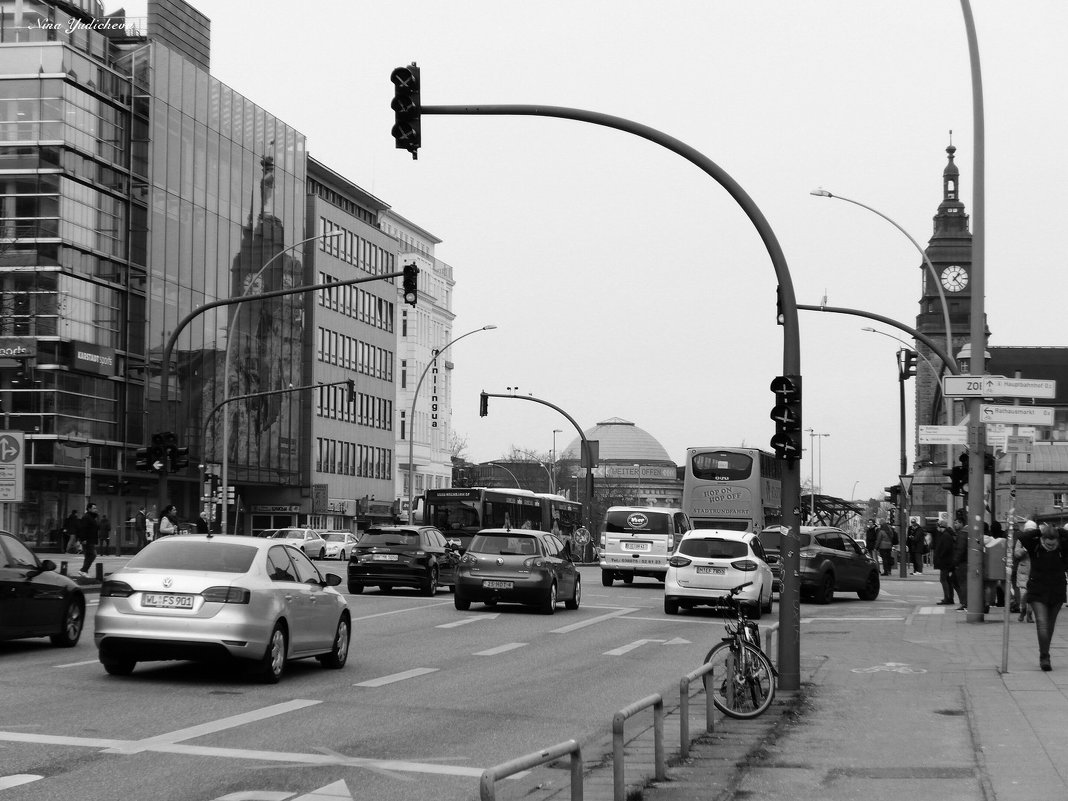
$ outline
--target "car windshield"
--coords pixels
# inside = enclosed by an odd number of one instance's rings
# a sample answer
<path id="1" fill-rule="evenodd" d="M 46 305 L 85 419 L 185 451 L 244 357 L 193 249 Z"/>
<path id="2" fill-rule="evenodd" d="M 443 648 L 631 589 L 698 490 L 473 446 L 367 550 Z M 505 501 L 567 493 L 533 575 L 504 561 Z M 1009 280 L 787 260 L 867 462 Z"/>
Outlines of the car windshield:
<path id="1" fill-rule="evenodd" d="M 736 558 L 748 555 L 748 545 L 743 541 L 712 538 L 686 538 L 679 544 L 679 553 L 683 555 L 701 558 Z"/>
<path id="2" fill-rule="evenodd" d="M 761 544 L 765 550 L 781 551 L 782 533 L 778 528 L 765 530 L 759 533 L 758 537 Z M 806 533 L 798 534 L 799 547 L 803 548 L 811 545 L 811 536 Z"/>
<path id="3" fill-rule="evenodd" d="M 633 533 L 638 532 L 648 534 L 667 534 L 671 532 L 671 515 L 663 514 L 618 510 L 611 511 L 606 515 L 605 530 L 609 533 Z"/>
<path id="4" fill-rule="evenodd" d="M 473 536 L 468 551 L 492 555 L 537 555 L 538 551 L 536 538 L 529 536 L 518 536 L 512 533 L 503 533 L 497 534 L 481 533 Z"/>
<path id="5" fill-rule="evenodd" d="M 409 531 L 392 531 L 368 530 L 359 541 L 360 546 L 394 546 L 415 545 L 419 544 L 419 537 L 417 532 Z"/>
<path id="6" fill-rule="evenodd" d="M 344 542 L 346 538 L 347 534 L 342 532 L 343 533 L 332 533 L 325 535 L 324 540 L 332 542 Z"/>
<path id="7" fill-rule="evenodd" d="M 241 544 L 221 542 L 216 539 L 209 541 L 189 541 L 182 537 L 168 537 L 153 542 L 132 558 L 127 564 L 127 568 L 182 570 L 233 573 L 247 573 L 257 553 L 257 548 Z"/>

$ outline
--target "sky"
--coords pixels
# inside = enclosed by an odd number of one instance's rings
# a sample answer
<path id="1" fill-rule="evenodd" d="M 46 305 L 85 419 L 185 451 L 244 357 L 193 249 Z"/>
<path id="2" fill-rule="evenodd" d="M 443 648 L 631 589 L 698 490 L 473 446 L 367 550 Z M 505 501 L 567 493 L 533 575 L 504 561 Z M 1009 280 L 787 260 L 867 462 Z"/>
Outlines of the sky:
<path id="1" fill-rule="evenodd" d="M 846 202 L 809 195 L 821 187 L 879 210 L 925 247 L 940 200 L 947 145 L 955 145 L 966 212 L 975 212 L 972 83 L 964 17 L 959 0 L 764 0 L 667 0 L 658 3 L 627 0 L 487 0 L 380 2 L 326 0 L 308 7 L 275 1 L 193 0 L 212 21 L 212 74 L 307 136 L 309 153 L 441 239 L 435 255 L 454 269 L 454 336 L 495 323 L 498 328 L 467 337 L 453 348 L 453 425 L 473 462 L 497 459 L 517 448 L 547 454 L 555 443 L 561 456 L 577 434 L 566 419 L 542 404 L 492 398 L 488 417 L 479 417 L 479 391 L 532 395 L 564 409 L 584 429 L 618 416 L 649 432 L 680 465 L 687 447 L 743 445 L 771 450 L 771 379 L 783 372 L 783 329 L 775 324 L 775 273 L 757 230 L 722 186 L 680 156 L 639 137 L 604 127 L 544 117 L 424 116 L 419 160 L 393 147 L 392 68 L 417 62 L 424 105 L 535 104 L 572 107 L 622 117 L 671 135 L 707 156 L 744 189 L 767 220 L 784 253 L 798 302 L 861 309 L 914 325 L 921 291 L 922 258 L 906 236 L 875 214 Z M 1061 0 L 972 0 L 981 64 L 985 116 L 986 308 L 992 346 L 1065 346 L 1063 221 L 1068 211 L 1068 112 L 1063 81 L 1068 72 L 1068 4 Z M 896 340 L 860 330 L 867 326 L 907 339 L 902 332 L 856 316 L 800 311 L 805 443 L 802 476 L 829 494 L 866 500 L 896 481 L 900 458 Z M 914 460 L 912 386 L 907 386 L 908 465 Z M 136 17 L 139 2 L 123 4 Z"/>

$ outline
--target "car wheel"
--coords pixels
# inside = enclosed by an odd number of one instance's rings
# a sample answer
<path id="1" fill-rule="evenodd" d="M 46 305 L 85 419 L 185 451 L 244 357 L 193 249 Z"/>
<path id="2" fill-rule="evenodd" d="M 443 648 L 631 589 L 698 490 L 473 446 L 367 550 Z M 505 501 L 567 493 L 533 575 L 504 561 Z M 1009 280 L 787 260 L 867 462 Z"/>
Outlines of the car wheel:
<path id="1" fill-rule="evenodd" d="M 319 657 L 320 662 L 325 668 L 338 669 L 343 668 L 346 663 L 349 650 L 351 634 L 349 622 L 347 615 L 342 615 L 339 620 L 332 649 L 329 654 Z"/>
<path id="2" fill-rule="evenodd" d="M 102 659 L 101 661 L 106 671 L 109 675 L 122 676 L 127 676 L 131 674 L 135 668 L 136 664 L 136 660 L 126 659 Z"/>
<path id="3" fill-rule="evenodd" d="M 764 613 L 771 613 L 773 606 L 773 594 L 769 593 L 767 602 L 763 609 Z"/>
<path id="4" fill-rule="evenodd" d="M 321 548 L 319 552 L 318 559 L 322 560 L 326 558 L 326 553 L 325 548 Z"/>
<path id="5" fill-rule="evenodd" d="M 456 592 L 454 595 L 454 605 L 457 610 L 466 611 L 470 609 L 471 603 L 469 599 L 462 597 Z"/>
<path id="6" fill-rule="evenodd" d="M 421 593 L 425 596 L 432 597 L 437 594 L 438 584 L 438 572 L 437 567 L 432 566 L 429 571 L 426 581 L 421 585 Z"/>
<path id="7" fill-rule="evenodd" d="M 814 590 L 814 600 L 819 604 L 828 604 L 833 601 L 835 585 L 834 575 L 828 572 L 823 575 L 820 586 Z"/>
<path id="8" fill-rule="evenodd" d="M 72 598 L 68 602 L 62 617 L 62 630 L 50 636 L 52 644 L 63 647 L 72 647 L 76 645 L 80 638 L 83 629 L 85 616 L 83 603 L 76 598 Z"/>
<path id="9" fill-rule="evenodd" d="M 575 610 L 579 608 L 581 597 L 581 578 L 576 575 L 575 587 L 572 599 L 565 602 L 565 608 L 569 610 Z"/>
<path id="10" fill-rule="evenodd" d="M 486 607 L 491 608 L 496 608 L 498 602 L 498 598 L 490 596 L 486 598 L 483 603 Z"/>
<path id="11" fill-rule="evenodd" d="M 393 588 L 392 585 L 385 584 L 383 585 L 379 585 L 379 589 L 381 593 L 386 594 L 391 593 Z"/>
<path id="12" fill-rule="evenodd" d="M 361 594 L 364 589 L 364 585 L 351 582 L 349 582 L 348 587 L 348 592 L 351 594 Z"/>
<path id="13" fill-rule="evenodd" d="M 680 607 L 677 599 L 664 597 L 664 613 L 670 615 L 678 615 Z"/>
<path id="14" fill-rule="evenodd" d="M 339 551 L 339 561 L 345 561 L 346 559 L 346 554 L 344 550 L 340 550 L 342 551 Z"/>
<path id="15" fill-rule="evenodd" d="M 624 575 L 622 580 L 625 585 L 631 585 L 635 579 L 632 573 Z"/>
<path id="16" fill-rule="evenodd" d="M 275 684 L 279 682 L 283 673 L 287 651 L 287 638 L 284 626 L 278 622 L 274 628 L 269 639 L 267 647 L 260 663 L 261 677 L 264 683 Z"/>
<path id="17" fill-rule="evenodd" d="M 858 591 L 858 596 L 861 600 L 868 601 L 873 601 L 877 599 L 880 591 L 880 580 L 879 573 L 873 570 L 870 574 L 863 590 Z"/>
<path id="18" fill-rule="evenodd" d="M 557 598 L 557 586 L 555 582 L 551 584 L 551 585 L 541 606 L 541 611 L 547 615 L 552 615 L 556 612 Z"/>
<path id="19" fill-rule="evenodd" d="M 611 587 L 613 583 L 614 578 L 613 574 L 609 571 L 601 571 L 601 580 L 602 586 Z"/>

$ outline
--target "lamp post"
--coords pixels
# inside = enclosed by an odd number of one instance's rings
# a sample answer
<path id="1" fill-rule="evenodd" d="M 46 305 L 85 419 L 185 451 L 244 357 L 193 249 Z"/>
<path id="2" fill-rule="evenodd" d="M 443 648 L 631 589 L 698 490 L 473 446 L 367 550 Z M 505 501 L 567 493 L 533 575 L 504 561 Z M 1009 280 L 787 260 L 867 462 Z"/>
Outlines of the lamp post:
<path id="1" fill-rule="evenodd" d="M 830 436 L 829 432 L 818 435 L 820 436 L 818 452 L 818 477 L 819 481 L 818 486 L 822 493 L 822 439 Z"/>
<path id="2" fill-rule="evenodd" d="M 914 351 L 929 367 L 936 377 L 939 375 L 939 372 L 934 366 L 932 362 L 920 351 L 915 349 L 913 345 L 902 339 L 871 327 L 862 327 L 862 331 L 880 334 L 888 337 L 904 345 L 909 349 Z M 958 355 L 958 365 L 960 364 Z"/>
<path id="3" fill-rule="evenodd" d="M 499 468 L 505 471 L 512 478 L 515 483 L 517 489 L 521 488 L 520 487 L 520 483 L 518 479 L 512 471 L 500 464 L 495 462 L 486 463 Z"/>
<path id="4" fill-rule="evenodd" d="M 227 534 L 227 505 L 230 415 L 228 410 L 223 416 L 222 433 L 222 451 L 220 485 L 220 492 L 223 503 L 220 530 L 223 535 Z M 343 231 L 339 229 L 325 234 L 319 234 L 304 239 L 284 248 L 265 262 L 247 284 L 242 297 L 258 294 L 258 283 L 263 274 L 271 264 L 288 252 L 312 241 L 343 235 Z M 234 312 L 228 327 L 224 355 L 223 384 L 223 405 L 229 401 L 229 380 L 233 334 L 244 303 L 237 303 L 234 308 Z"/>
<path id="5" fill-rule="evenodd" d="M 550 476 L 550 491 L 552 494 L 556 494 L 556 464 L 557 458 L 556 435 L 563 432 L 559 429 L 553 429 L 553 445 L 551 458 L 552 472 Z"/>
<path id="6" fill-rule="evenodd" d="M 414 483 L 414 420 L 419 392 L 422 382 L 432 366 L 436 364 L 437 357 L 455 343 L 468 336 L 483 331 L 496 329 L 497 325 L 491 324 L 467 332 L 451 340 L 438 349 L 434 349 L 431 358 L 421 374 L 414 391 L 409 419 L 408 432 L 409 443 L 408 466 L 408 508 L 409 520 L 413 519 L 414 510 L 413 505 Z"/>

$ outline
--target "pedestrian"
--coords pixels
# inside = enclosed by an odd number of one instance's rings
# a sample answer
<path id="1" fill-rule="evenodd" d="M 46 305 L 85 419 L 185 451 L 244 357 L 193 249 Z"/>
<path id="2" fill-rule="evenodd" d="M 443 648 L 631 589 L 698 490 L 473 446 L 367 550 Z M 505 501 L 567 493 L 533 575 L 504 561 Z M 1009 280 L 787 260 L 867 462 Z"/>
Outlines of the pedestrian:
<path id="1" fill-rule="evenodd" d="M 79 537 L 83 549 L 84 557 L 82 568 L 79 572 L 82 577 L 86 579 L 90 578 L 88 571 L 96 557 L 96 548 L 99 536 L 99 518 L 97 512 L 97 507 L 95 503 L 89 502 L 82 520 Z"/>
<path id="2" fill-rule="evenodd" d="M 147 516 L 144 503 L 138 505 L 138 510 L 134 519 L 134 527 L 137 540 L 137 546 L 139 550 L 145 547 L 148 541 L 147 536 Z"/>
<path id="3" fill-rule="evenodd" d="M 110 541 L 112 530 L 112 525 L 106 514 L 102 515 L 99 520 L 99 546 L 98 550 L 100 554 L 105 556 L 110 554 Z"/>
<path id="4" fill-rule="evenodd" d="M 937 532 L 934 539 L 932 564 L 934 569 L 938 570 L 944 598 L 937 605 L 954 605 L 954 533 L 941 518 L 937 525 Z"/>
<path id="5" fill-rule="evenodd" d="M 984 534 L 984 614 L 989 612 L 991 607 L 1004 604 L 1005 561 L 1007 550 L 1007 542 L 1005 538 L 995 535 L 1002 533 L 1000 527 Z M 1000 596 L 1001 604 L 997 604 Z"/>
<path id="6" fill-rule="evenodd" d="M 196 532 L 205 534 L 210 532 L 210 527 L 206 512 L 201 511 L 196 522 Z"/>
<path id="7" fill-rule="evenodd" d="M 177 509 L 175 505 L 171 504 L 164 509 L 159 522 L 159 537 L 173 535 L 178 533 L 178 524 Z"/>
<path id="8" fill-rule="evenodd" d="M 875 547 L 875 542 L 878 529 L 874 519 L 868 521 L 865 533 L 865 545 L 869 558 L 878 559 Z"/>
<path id="9" fill-rule="evenodd" d="M 77 511 L 73 509 L 65 520 L 63 528 L 63 534 L 65 539 L 63 549 L 68 554 L 80 553 L 80 545 L 79 547 L 81 522 Z"/>
<path id="10" fill-rule="evenodd" d="M 968 532 L 961 517 L 957 516 L 953 521 L 954 539 L 954 549 L 953 553 L 954 567 L 953 573 L 954 583 L 960 604 L 957 611 L 965 611 L 967 607 L 968 578 L 967 574 L 968 564 Z"/>
<path id="11" fill-rule="evenodd" d="M 1030 569 L 1026 587 L 1025 602 L 1031 605 L 1035 622 L 1039 649 L 1040 666 L 1043 671 L 1051 670 L 1050 645 L 1059 611 L 1068 598 L 1066 591 L 1066 571 L 1068 567 L 1068 535 L 1045 523 L 1033 529 L 1034 521 L 1027 521 L 1019 541 L 1026 551 L 1030 560 Z"/>
<path id="12" fill-rule="evenodd" d="M 918 521 L 913 519 L 910 524 L 906 534 L 906 545 L 912 565 L 912 574 L 922 574 L 923 570 L 923 556 L 926 552 L 925 537 L 925 533 L 919 525 Z"/>
<path id="13" fill-rule="evenodd" d="M 1014 594 L 1017 600 L 1018 622 L 1034 622 L 1032 609 L 1026 600 L 1026 588 L 1030 573 L 1030 558 L 1026 550 L 1018 539 L 1014 547 Z M 1027 522 L 1033 526 L 1037 527 L 1032 520 Z"/>
<path id="14" fill-rule="evenodd" d="M 893 538 L 892 533 L 889 527 L 881 518 L 878 523 L 875 539 L 875 548 L 878 553 L 882 563 L 882 576 L 890 576 L 893 563 Z"/>

